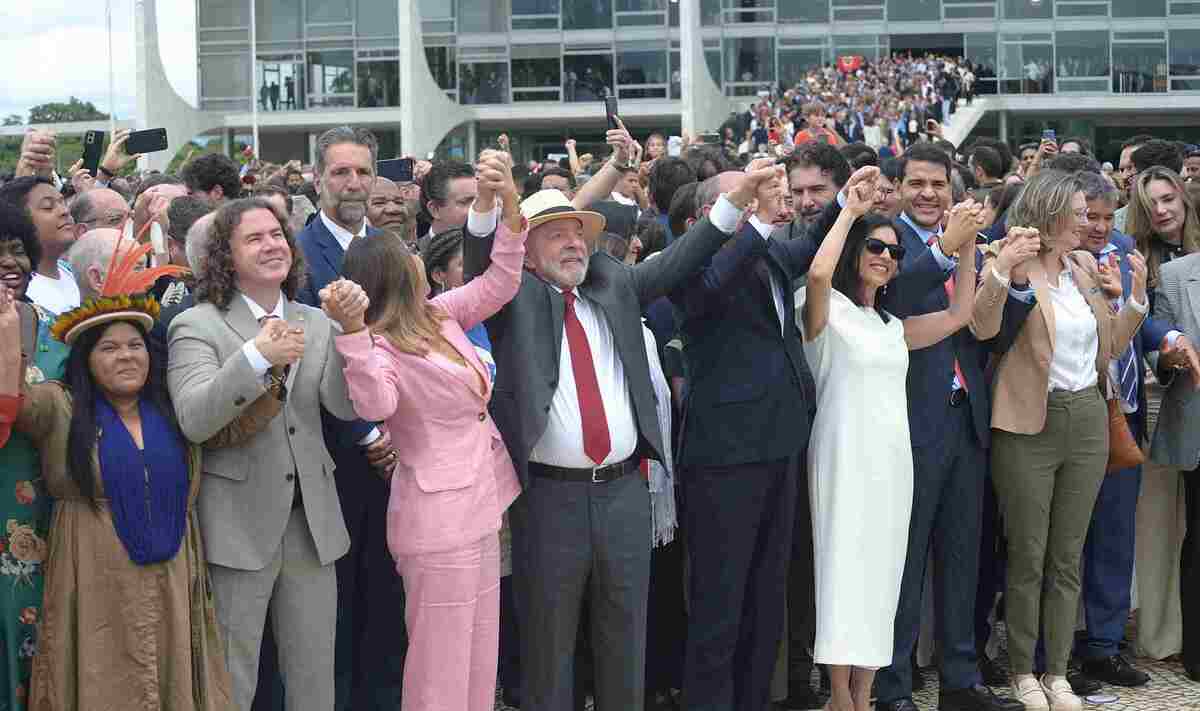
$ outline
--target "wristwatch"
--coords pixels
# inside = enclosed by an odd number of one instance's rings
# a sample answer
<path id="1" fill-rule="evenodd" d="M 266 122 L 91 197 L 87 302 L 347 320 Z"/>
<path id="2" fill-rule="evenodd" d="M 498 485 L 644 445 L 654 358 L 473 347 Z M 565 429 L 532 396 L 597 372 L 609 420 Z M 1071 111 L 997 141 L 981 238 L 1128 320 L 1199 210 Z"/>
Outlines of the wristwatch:
<path id="1" fill-rule="evenodd" d="M 98 172 L 101 173 L 111 179 L 117 177 L 114 173 L 111 172 L 102 165 L 98 165 Z"/>

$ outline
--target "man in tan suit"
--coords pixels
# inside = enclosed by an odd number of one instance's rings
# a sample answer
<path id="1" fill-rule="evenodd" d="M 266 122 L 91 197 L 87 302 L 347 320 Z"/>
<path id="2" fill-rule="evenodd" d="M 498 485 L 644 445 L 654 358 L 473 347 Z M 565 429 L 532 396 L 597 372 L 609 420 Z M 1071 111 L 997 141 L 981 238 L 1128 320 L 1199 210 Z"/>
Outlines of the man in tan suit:
<path id="1" fill-rule="evenodd" d="M 334 704 L 334 647 L 337 594 L 334 562 L 347 551 L 349 542 L 334 481 L 334 465 L 322 438 L 320 407 L 341 419 L 356 418 L 345 388 L 342 359 L 333 346 L 334 329 L 322 311 L 293 302 L 305 266 L 291 236 L 263 200 L 239 200 L 222 207 L 215 216 L 207 249 L 207 262 L 197 281 L 196 305 L 175 318 L 169 330 L 170 356 L 168 382 L 185 436 L 196 443 L 206 443 L 199 513 L 237 707 L 249 711 L 254 696 L 262 637 L 269 605 L 289 711 L 330 711 Z M 262 397 L 281 399 L 277 414 L 251 423 L 242 415 Z M 238 433 L 218 448 L 211 440 L 233 424 Z"/>

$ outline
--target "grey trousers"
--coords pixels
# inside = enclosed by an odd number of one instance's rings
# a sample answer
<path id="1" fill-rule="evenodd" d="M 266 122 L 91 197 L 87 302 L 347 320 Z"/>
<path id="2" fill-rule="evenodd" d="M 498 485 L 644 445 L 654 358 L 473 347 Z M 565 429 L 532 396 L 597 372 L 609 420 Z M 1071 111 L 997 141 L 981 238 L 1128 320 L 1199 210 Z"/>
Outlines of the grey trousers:
<path id="1" fill-rule="evenodd" d="M 595 673 L 596 711 L 642 711 L 644 706 L 645 658 L 650 565 L 652 544 L 649 493 L 645 480 L 636 472 L 605 484 L 565 482 L 536 477 L 509 510 L 513 545 L 513 580 L 520 631 L 523 711 L 563 711 L 574 706 L 574 655 L 584 592 L 590 592 L 590 625 Z"/>
<path id="2" fill-rule="evenodd" d="M 334 564 L 321 566 L 303 509 L 295 508 L 292 512 L 279 549 L 266 568 L 254 572 L 210 565 L 216 613 L 226 647 L 226 658 L 232 679 L 234 703 L 239 711 L 250 711 L 258 678 L 259 656 L 268 609 L 272 612 L 271 624 L 278 651 L 279 668 L 286 692 L 285 708 L 289 711 L 332 711 L 334 704 L 334 652 L 337 606 L 337 584 Z"/>
<path id="3" fill-rule="evenodd" d="M 1041 630 L 1045 641 L 1047 674 L 1065 676 L 1074 634 L 1081 585 L 1080 559 L 1095 502 L 1104 479 L 1108 453 L 1107 409 L 1097 387 L 1077 392 L 1053 392 L 1048 395 L 1046 427 L 1037 435 L 1022 435 L 994 430 L 992 444 L 992 474 L 1008 541 L 1007 585 L 1005 602 L 1010 668 L 1013 675 L 1033 673 L 1035 645 Z"/>

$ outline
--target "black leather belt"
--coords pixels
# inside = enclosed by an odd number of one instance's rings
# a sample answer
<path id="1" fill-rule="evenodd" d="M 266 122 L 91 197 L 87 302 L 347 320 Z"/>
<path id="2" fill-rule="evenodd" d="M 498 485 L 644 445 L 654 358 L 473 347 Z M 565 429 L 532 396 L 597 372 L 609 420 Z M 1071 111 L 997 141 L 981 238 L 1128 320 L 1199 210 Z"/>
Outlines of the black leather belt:
<path id="1" fill-rule="evenodd" d="M 966 403 L 968 399 L 968 392 L 963 388 L 952 390 L 949 399 L 949 403 L 951 407 L 959 407 Z"/>
<path id="2" fill-rule="evenodd" d="M 616 480 L 637 469 L 636 460 L 632 458 L 623 462 L 592 468 L 567 468 L 541 464 L 533 462 L 529 462 L 529 471 L 532 476 L 562 481 L 589 483 L 606 483 Z"/>

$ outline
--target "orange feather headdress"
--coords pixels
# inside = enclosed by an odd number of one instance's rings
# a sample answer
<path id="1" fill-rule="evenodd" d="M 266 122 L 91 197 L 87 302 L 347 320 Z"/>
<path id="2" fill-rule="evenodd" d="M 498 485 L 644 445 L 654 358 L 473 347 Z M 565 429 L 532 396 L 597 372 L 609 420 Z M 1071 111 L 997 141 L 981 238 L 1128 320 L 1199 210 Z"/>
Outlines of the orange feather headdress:
<path id="1" fill-rule="evenodd" d="M 70 346 L 80 334 L 93 327 L 118 320 L 132 320 L 140 323 L 148 330 L 152 328 L 161 308 L 154 296 L 146 293 L 161 276 L 180 276 L 190 273 L 188 269 L 173 264 L 147 269 L 138 268 L 154 246 L 149 243 L 141 243 L 141 239 L 153 222 L 148 222 L 127 249 L 123 249 L 124 234 L 119 238 L 98 296 L 88 300 L 79 307 L 59 316 L 51 327 L 52 336 Z"/>

